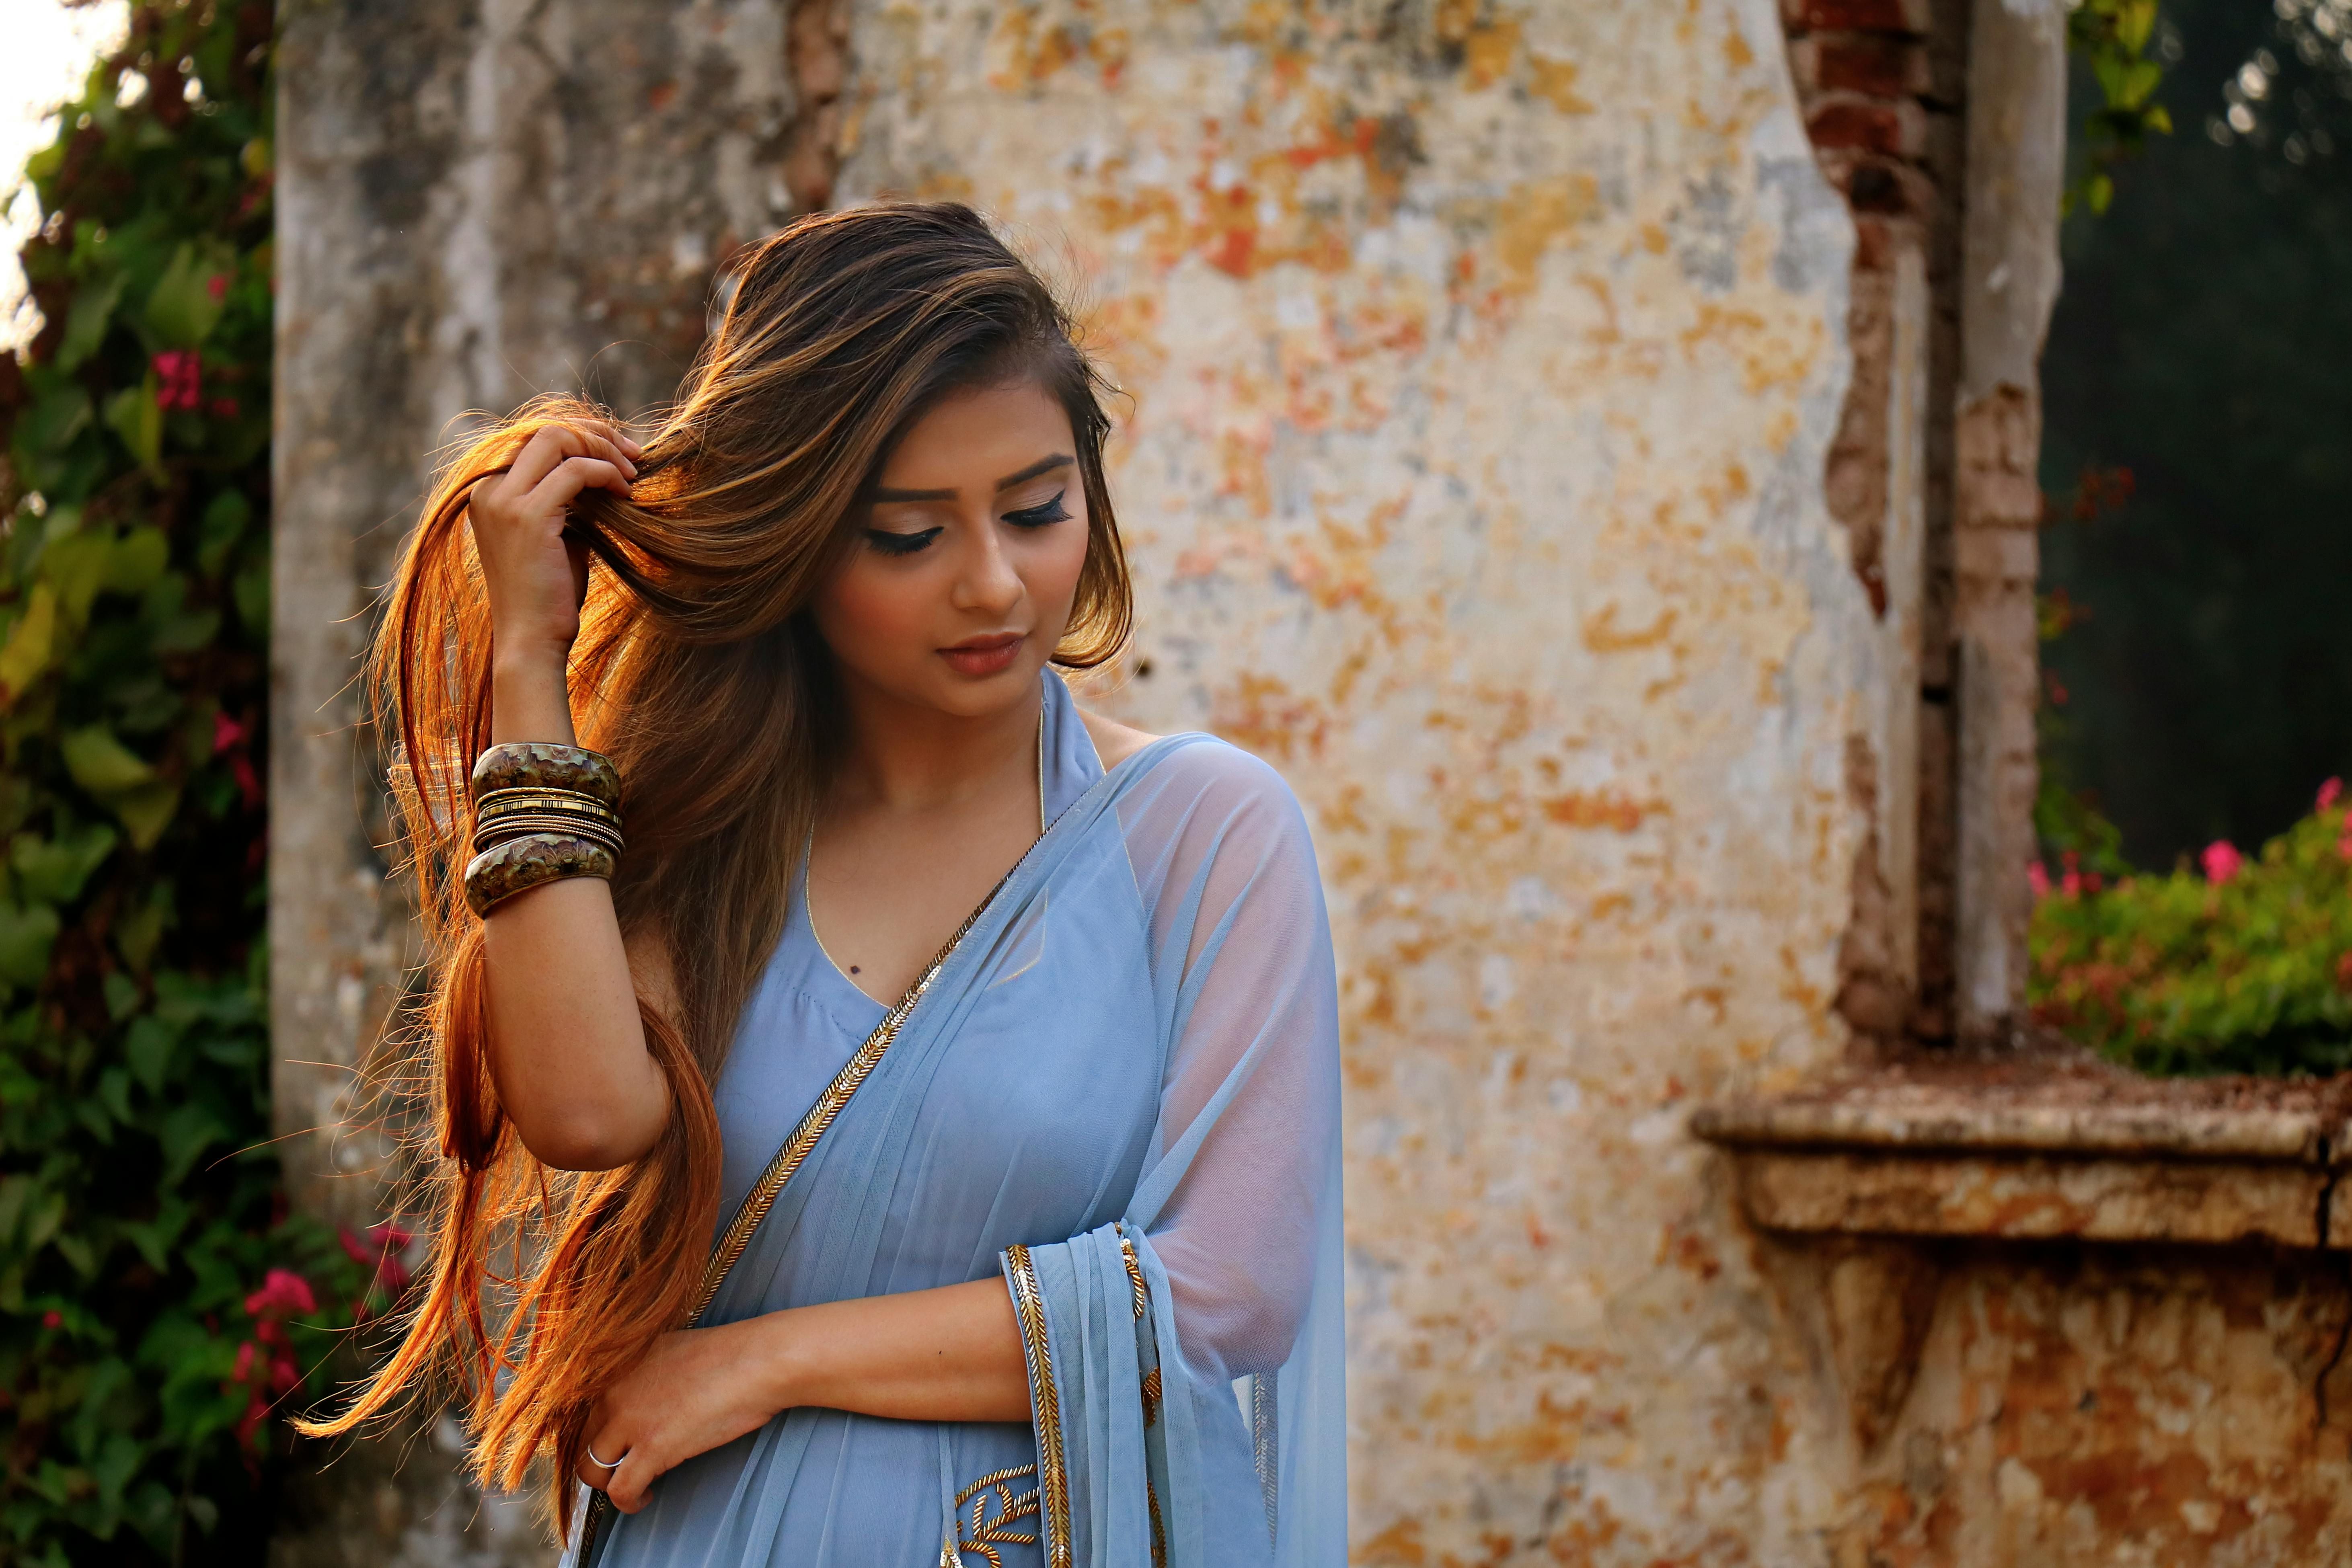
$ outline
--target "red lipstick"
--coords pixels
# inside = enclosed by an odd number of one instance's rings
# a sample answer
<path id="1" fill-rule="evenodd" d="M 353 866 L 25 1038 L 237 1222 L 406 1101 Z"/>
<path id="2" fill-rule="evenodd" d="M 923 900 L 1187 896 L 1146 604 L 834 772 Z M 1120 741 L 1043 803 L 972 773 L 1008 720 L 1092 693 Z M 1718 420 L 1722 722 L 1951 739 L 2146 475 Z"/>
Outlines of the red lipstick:
<path id="1" fill-rule="evenodd" d="M 1022 633 L 1005 632 L 971 638 L 955 645 L 938 650 L 954 670 L 967 676 L 982 677 L 1001 672 L 1013 663 L 1025 638 Z"/>

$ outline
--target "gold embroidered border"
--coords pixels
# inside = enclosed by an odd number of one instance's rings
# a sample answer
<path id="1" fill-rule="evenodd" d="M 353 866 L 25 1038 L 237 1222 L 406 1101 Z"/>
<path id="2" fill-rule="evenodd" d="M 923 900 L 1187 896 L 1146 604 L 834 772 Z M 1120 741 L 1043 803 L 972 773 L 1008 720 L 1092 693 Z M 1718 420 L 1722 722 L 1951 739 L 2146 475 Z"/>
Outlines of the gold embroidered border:
<path id="1" fill-rule="evenodd" d="M 965 1487 L 955 1498 L 952 1535 L 942 1550 L 940 1568 L 965 1568 L 960 1553 L 969 1550 L 986 1559 L 993 1568 L 1004 1568 L 997 1546 L 1035 1544 L 1038 1535 L 1012 1529 L 1020 1521 L 1039 1516 L 1041 1493 L 1034 1488 L 1016 1497 L 1008 1482 L 1036 1476 L 1038 1466 L 1033 1464 L 993 1471 Z M 995 1517 L 988 1518 L 986 1511 L 990 1500 L 979 1494 L 994 1489 Z M 961 1515 L 965 1502 L 972 1504 L 968 1534 Z"/>
<path id="2" fill-rule="evenodd" d="M 1069 1500 L 1056 1388 L 1054 1378 L 1044 1306 L 1028 1247 L 1017 1243 L 1006 1249 L 1007 1271 L 1023 1334 L 1040 1459 L 1040 1490 L 1045 1507 L 1048 1568 L 1070 1568 L 1072 1561 Z"/>
<path id="3" fill-rule="evenodd" d="M 1135 1318 L 1141 1321 L 1148 1313 L 1148 1292 L 1132 1241 L 1122 1234 L 1119 1243 L 1123 1263 L 1131 1285 L 1133 1312 Z"/>
<path id="4" fill-rule="evenodd" d="M 709 1260 L 684 1326 L 697 1326 L 781 1192 L 879 1061 L 908 1018 L 950 956 L 1012 876 L 1010 872 L 971 913 L 812 1105 L 741 1202 Z M 593 1493 L 576 1562 L 588 1564 L 611 1504 L 605 1492 Z"/>

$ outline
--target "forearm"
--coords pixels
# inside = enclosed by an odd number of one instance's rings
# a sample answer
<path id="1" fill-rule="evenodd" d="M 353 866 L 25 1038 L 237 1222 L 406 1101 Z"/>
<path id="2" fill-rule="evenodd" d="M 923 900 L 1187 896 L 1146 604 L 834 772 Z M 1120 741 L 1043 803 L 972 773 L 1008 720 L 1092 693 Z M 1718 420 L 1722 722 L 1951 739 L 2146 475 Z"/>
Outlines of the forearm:
<path id="1" fill-rule="evenodd" d="M 898 1419 L 944 1421 L 1027 1421 L 1031 1414 L 1024 1347 L 1009 1296 L 1002 1281 L 993 1278 L 950 1287 L 824 1304 L 772 1313 L 750 1322 L 776 1408 L 818 1406 Z"/>
<path id="2" fill-rule="evenodd" d="M 486 983 L 493 1072 L 504 1107 L 526 1146 L 546 1163 L 563 1168 L 609 1168 L 631 1162 L 648 1151 L 665 1125 L 668 1110 L 667 1083 L 647 1051 L 631 970 L 606 882 L 594 878 L 572 878 L 542 885 L 500 903 L 485 920 Z M 575 743 L 560 655 L 502 664 L 493 676 L 493 740 Z"/>

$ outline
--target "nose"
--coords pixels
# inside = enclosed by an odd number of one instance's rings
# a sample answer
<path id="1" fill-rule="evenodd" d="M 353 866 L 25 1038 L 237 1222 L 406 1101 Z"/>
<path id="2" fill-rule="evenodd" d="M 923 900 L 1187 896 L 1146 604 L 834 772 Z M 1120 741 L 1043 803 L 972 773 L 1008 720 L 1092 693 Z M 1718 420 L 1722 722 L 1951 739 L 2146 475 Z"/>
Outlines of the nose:
<path id="1" fill-rule="evenodd" d="M 1005 553 L 992 517 L 983 517 L 969 535 L 976 541 L 973 548 L 964 552 L 950 598 L 955 608 L 989 619 L 1001 619 L 1008 615 L 1025 595 L 1025 585 Z"/>

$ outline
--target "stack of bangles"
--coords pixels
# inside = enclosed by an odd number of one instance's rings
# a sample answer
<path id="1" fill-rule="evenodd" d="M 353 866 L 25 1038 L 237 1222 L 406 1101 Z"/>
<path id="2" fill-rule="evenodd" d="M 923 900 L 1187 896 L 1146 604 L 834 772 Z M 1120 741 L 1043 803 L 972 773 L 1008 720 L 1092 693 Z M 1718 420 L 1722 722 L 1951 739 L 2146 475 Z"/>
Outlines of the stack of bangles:
<path id="1" fill-rule="evenodd" d="M 574 747 L 543 743 L 511 743 L 494 746 L 481 755 L 471 772 L 469 793 L 477 814 L 472 859 L 463 876 L 467 903 L 478 915 L 487 915 L 499 903 L 545 883 L 580 875 L 611 879 L 623 847 L 620 779 L 611 761 L 598 753 Z"/>

